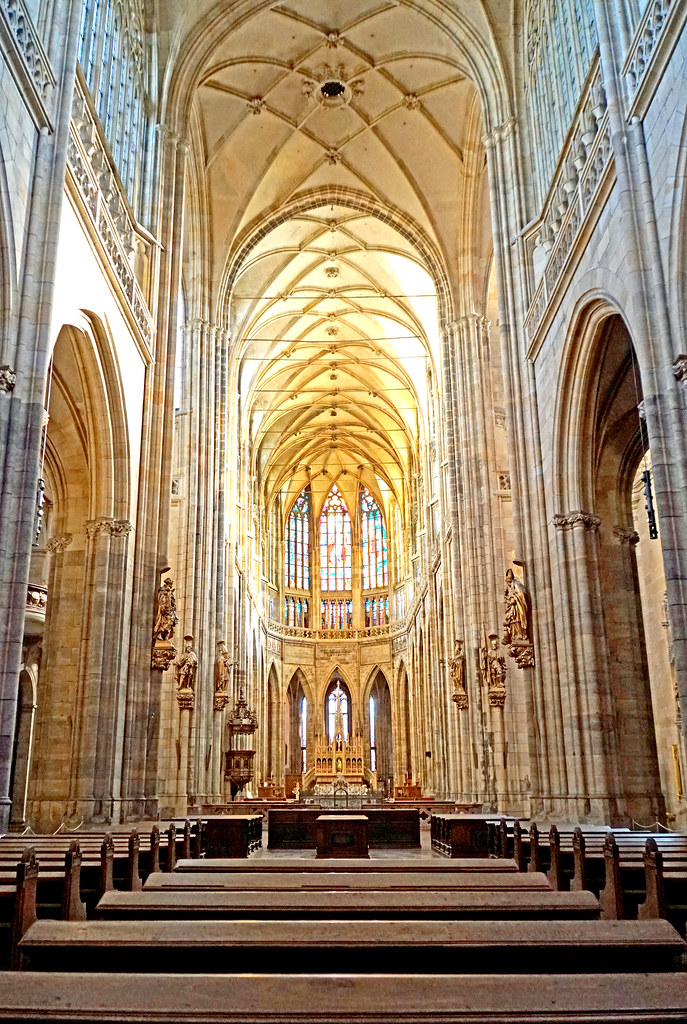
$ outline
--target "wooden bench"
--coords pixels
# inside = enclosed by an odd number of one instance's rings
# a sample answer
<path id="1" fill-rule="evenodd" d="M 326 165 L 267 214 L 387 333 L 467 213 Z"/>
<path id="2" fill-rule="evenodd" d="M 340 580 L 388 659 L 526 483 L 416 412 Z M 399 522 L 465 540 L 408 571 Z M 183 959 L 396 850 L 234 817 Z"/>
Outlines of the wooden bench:
<path id="1" fill-rule="evenodd" d="M 368 843 L 370 848 L 419 848 L 421 844 L 419 814 L 418 809 L 365 807 L 364 812 L 368 820 Z M 323 812 L 318 808 L 271 808 L 268 813 L 268 848 L 275 849 L 315 848 L 317 843 L 317 819 Z M 349 811 L 333 809 L 326 814 L 350 814 Z"/>
<path id="2" fill-rule="evenodd" d="M 247 857 L 262 845 L 262 814 L 235 814 L 209 817 L 203 821 L 204 841 L 204 849 L 207 856 L 214 857 Z"/>
<path id="3" fill-rule="evenodd" d="M 95 911 L 98 918 L 126 917 L 143 919 L 196 918 L 252 918 L 274 919 L 286 917 L 316 917 L 334 920 L 342 918 L 421 919 L 470 919 L 474 918 L 595 919 L 599 917 L 599 903 L 594 894 L 545 891 L 391 891 L 216 891 L 203 890 L 191 891 L 145 889 L 141 892 L 110 891 L 104 894 Z"/>
<path id="4" fill-rule="evenodd" d="M 423 890 L 512 892 L 550 891 L 551 887 L 544 874 L 520 874 L 516 872 L 495 873 L 491 872 L 459 872 L 425 873 L 412 871 L 387 873 L 370 870 L 369 872 L 260 872 L 222 873 L 218 872 L 154 873 L 148 876 L 143 891 L 271 891 L 318 890 L 322 891 L 345 890 L 400 891 Z"/>
<path id="5" fill-rule="evenodd" d="M 494 819 L 483 815 L 471 814 L 433 814 L 431 818 L 430 830 L 431 846 L 434 851 L 451 858 L 482 857 L 493 854 L 490 841 L 489 825 Z"/>
<path id="6" fill-rule="evenodd" d="M 578 974 L 482 975 L 296 975 L 274 974 L 212 975 L 108 974 L 17 972 L 0 975 L 0 1020 L 29 1021 L 63 1020 L 81 1024 L 110 1024 L 134 1020 L 148 1024 L 167 1024 L 172 1021 L 221 1022 L 225 1024 L 293 1024 L 301 1021 L 310 1024 L 358 1024 L 376 1021 L 411 1022 L 415 1024 L 523 1024 L 639 1024 L 684 1024 L 687 1001 L 687 974 L 589 974 L 582 985 Z"/>
<path id="7" fill-rule="evenodd" d="M 20 942 L 21 967 L 31 970 L 68 970 L 77 964 L 80 971 L 101 971 L 105 955 L 109 971 L 225 973 L 228 961 L 235 972 L 260 970 L 311 974 L 330 971 L 333 958 L 341 958 L 348 973 L 407 973 L 410 962 L 415 972 L 450 973 L 485 973 L 501 962 L 509 973 L 528 973 L 534 961 L 542 972 L 628 973 L 682 970 L 686 944 L 667 921 L 417 921 L 357 921 L 354 928 L 344 921 L 90 921 L 84 922 L 36 921 Z"/>
<path id="8" fill-rule="evenodd" d="M 414 857 L 400 855 L 392 857 L 375 856 L 374 851 L 368 860 L 338 858 L 325 862 L 316 859 L 314 855 L 310 858 L 281 856 L 272 860 L 255 858 L 249 860 L 232 858 L 204 858 L 200 860 L 178 860 L 176 866 L 176 872 L 211 872 L 218 871 L 246 872 L 301 871 L 318 872 L 345 871 L 367 872 L 371 870 L 378 872 L 416 871 L 428 873 L 454 871 L 459 872 L 474 871 L 487 872 L 518 871 L 514 860 L 498 860 L 487 858 L 472 858 L 454 859 L 448 865 L 442 857 Z"/>

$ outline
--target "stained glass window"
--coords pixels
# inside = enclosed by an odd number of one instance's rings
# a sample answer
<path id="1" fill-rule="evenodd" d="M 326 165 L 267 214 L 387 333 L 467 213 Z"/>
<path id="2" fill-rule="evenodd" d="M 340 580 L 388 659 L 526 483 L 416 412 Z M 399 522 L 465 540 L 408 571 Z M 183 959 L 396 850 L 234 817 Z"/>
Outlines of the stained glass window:
<path id="1" fill-rule="evenodd" d="M 322 591 L 333 591 L 350 590 L 352 583 L 351 554 L 351 522 L 349 513 L 338 487 L 334 484 L 325 502 L 320 518 L 321 587 Z"/>
<path id="2" fill-rule="evenodd" d="M 347 743 L 349 734 L 349 706 L 348 695 L 341 685 L 337 680 L 330 689 L 327 700 L 328 734 L 331 743 L 337 732 L 337 720 L 339 723 L 339 727 L 343 740 Z"/>
<path id="3" fill-rule="evenodd" d="M 301 589 L 310 589 L 310 551 L 309 547 L 310 497 L 309 491 L 306 487 L 300 494 L 293 505 L 287 521 L 285 544 L 285 586 Z"/>
<path id="4" fill-rule="evenodd" d="M 362 581 L 363 589 L 379 588 L 388 585 L 387 541 L 385 528 L 381 511 L 376 501 L 366 488 L 361 488 L 360 499 L 362 526 Z"/>
<path id="5" fill-rule="evenodd" d="M 371 771 L 376 771 L 376 753 L 375 728 L 376 724 L 375 719 L 375 698 L 370 696 L 369 703 L 370 744 L 370 767 Z"/>
<path id="6" fill-rule="evenodd" d="M 307 767 L 307 700 L 303 696 L 301 703 L 300 726 L 301 760 L 301 772 L 305 774 Z"/>

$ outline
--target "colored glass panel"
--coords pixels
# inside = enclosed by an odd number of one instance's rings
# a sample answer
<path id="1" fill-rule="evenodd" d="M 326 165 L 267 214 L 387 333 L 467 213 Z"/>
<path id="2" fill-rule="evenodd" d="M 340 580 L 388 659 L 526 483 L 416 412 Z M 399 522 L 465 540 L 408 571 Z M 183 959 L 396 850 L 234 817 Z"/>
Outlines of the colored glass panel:
<path id="1" fill-rule="evenodd" d="M 351 522 L 349 512 L 336 483 L 332 488 L 324 504 L 320 519 L 321 589 L 327 591 L 351 590 L 352 585 L 351 534 Z"/>
<path id="2" fill-rule="evenodd" d="M 362 488 L 360 495 L 362 545 L 362 581 L 363 589 L 369 589 L 387 586 L 388 582 L 387 539 L 382 513 L 377 503 L 367 488 Z"/>
<path id="3" fill-rule="evenodd" d="M 302 589 L 309 589 L 310 585 L 309 546 L 309 532 L 310 498 L 308 489 L 304 489 L 294 503 L 287 521 L 285 544 L 286 549 L 285 566 L 285 582 L 286 586 Z"/>

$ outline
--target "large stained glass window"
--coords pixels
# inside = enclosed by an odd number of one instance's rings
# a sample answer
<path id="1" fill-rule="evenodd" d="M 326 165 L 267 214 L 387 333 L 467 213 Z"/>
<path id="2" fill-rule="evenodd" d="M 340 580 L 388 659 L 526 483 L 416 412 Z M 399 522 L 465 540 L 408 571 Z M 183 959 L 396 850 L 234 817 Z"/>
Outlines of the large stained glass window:
<path id="1" fill-rule="evenodd" d="M 381 511 L 376 501 L 366 488 L 362 488 L 360 494 L 362 537 L 362 581 L 363 589 L 372 589 L 388 586 L 387 544 L 386 532 Z"/>
<path id="2" fill-rule="evenodd" d="M 310 496 L 307 487 L 300 494 L 293 505 L 287 521 L 285 544 L 285 586 L 301 589 L 310 589 L 310 557 L 309 538 Z"/>
<path id="3" fill-rule="evenodd" d="M 349 513 L 338 487 L 334 484 L 324 504 L 320 518 L 321 587 L 322 591 L 334 591 L 351 590 L 352 582 L 351 555 L 351 522 Z"/>

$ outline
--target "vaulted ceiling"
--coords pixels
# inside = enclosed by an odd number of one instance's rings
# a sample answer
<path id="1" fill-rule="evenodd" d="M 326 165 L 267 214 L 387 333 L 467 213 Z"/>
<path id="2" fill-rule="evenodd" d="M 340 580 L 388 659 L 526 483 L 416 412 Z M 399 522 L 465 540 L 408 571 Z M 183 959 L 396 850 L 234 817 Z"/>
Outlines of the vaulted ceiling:
<path id="1" fill-rule="evenodd" d="M 475 244 L 475 224 L 484 218 L 485 177 L 480 102 L 459 51 L 442 24 L 425 16 L 419 5 L 391 0 L 287 0 L 265 7 L 222 38 L 209 55 L 193 102 L 191 132 L 194 182 L 204 195 L 194 203 L 189 250 L 201 248 L 207 300 L 230 329 L 235 378 L 241 396 L 244 430 L 252 443 L 253 468 L 267 504 L 277 492 L 292 497 L 311 481 L 316 509 L 335 479 L 343 487 L 360 478 L 383 500 L 393 492 L 403 508 L 431 425 L 430 388 L 441 389 L 439 321 L 447 291 L 459 291 L 467 249 Z"/>

